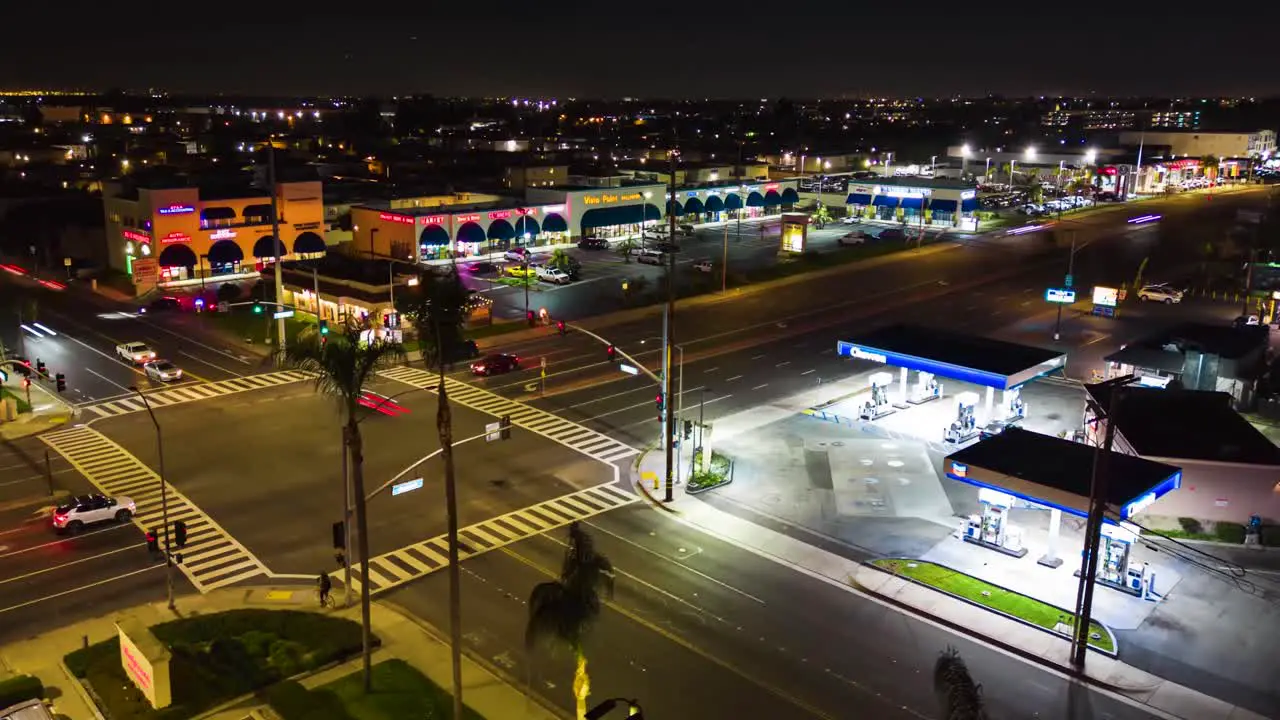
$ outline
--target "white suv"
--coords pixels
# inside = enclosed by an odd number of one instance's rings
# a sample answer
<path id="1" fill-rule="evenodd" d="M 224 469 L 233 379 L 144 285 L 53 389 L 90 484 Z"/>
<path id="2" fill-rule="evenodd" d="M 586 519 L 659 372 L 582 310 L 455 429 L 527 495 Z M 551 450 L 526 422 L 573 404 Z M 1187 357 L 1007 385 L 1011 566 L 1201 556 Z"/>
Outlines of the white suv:
<path id="1" fill-rule="evenodd" d="M 1168 304 L 1173 304 L 1180 303 L 1183 297 L 1183 292 L 1165 285 L 1146 285 L 1139 290 L 1138 295 L 1139 300 L 1146 301 L 1162 302 Z"/>
<path id="2" fill-rule="evenodd" d="M 144 343 L 138 342 L 132 342 L 121 344 L 116 346 L 116 351 L 118 356 L 127 361 L 134 364 L 142 364 L 155 360 L 157 357 L 156 353 Z"/>
<path id="3" fill-rule="evenodd" d="M 83 530 L 86 525 L 111 521 L 127 523 L 131 520 L 136 510 L 136 504 L 128 497 L 110 498 L 100 494 L 93 494 L 74 497 L 68 503 L 56 507 L 52 519 L 52 525 L 56 531 L 76 534 Z"/>
<path id="4" fill-rule="evenodd" d="M 557 284 L 568 284 L 571 280 L 569 275 L 558 268 L 547 266 L 537 266 L 536 271 L 537 278 L 542 281 Z"/>

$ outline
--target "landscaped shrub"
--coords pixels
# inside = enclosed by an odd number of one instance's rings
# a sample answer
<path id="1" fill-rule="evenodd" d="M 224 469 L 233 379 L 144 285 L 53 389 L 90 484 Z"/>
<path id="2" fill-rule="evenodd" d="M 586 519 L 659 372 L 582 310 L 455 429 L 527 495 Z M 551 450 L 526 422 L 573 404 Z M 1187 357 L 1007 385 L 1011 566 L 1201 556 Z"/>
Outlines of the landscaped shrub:
<path id="1" fill-rule="evenodd" d="M 78 678 L 84 678 L 92 665 L 101 659 L 115 660 L 118 665 L 120 654 L 118 636 L 74 651 L 65 656 L 64 661 L 70 671 Z"/>
<path id="2" fill-rule="evenodd" d="M 40 679 L 29 675 L 20 675 L 0 681 L 0 708 L 6 707 L 33 699 L 42 697 L 44 688 Z"/>
<path id="3" fill-rule="evenodd" d="M 1265 525 L 1261 527 L 1260 536 L 1260 543 L 1265 546 L 1280 546 L 1280 525 Z"/>
<path id="4" fill-rule="evenodd" d="M 1221 522 L 1215 523 L 1215 534 L 1220 541 L 1230 543 L 1243 543 L 1245 535 L 1245 529 L 1243 525 L 1235 523 Z"/>
<path id="5" fill-rule="evenodd" d="M 299 683 L 292 681 L 284 681 L 270 688 L 266 693 L 267 702 L 275 712 L 285 720 L 349 720 L 350 717 L 343 707 L 340 700 L 327 691 L 308 691 Z"/>
<path id="6" fill-rule="evenodd" d="M 1194 518 L 1184 517 L 1179 517 L 1178 521 L 1183 531 L 1190 534 L 1198 534 L 1203 533 L 1203 526 L 1200 521 Z"/>

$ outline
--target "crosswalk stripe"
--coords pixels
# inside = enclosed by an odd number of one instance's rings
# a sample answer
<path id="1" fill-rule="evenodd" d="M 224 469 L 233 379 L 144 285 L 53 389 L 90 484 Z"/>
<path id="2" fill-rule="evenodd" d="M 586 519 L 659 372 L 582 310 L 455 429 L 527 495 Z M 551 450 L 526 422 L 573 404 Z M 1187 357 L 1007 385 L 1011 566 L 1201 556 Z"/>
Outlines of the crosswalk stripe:
<path id="1" fill-rule="evenodd" d="M 552 499 L 459 529 L 459 560 L 491 551 L 548 531 L 637 502 L 638 497 L 608 485 L 600 485 Z M 440 536 L 371 558 L 367 574 L 360 563 L 353 563 L 352 590 L 359 591 L 360 578 L 367 577 L 372 595 L 403 584 L 441 569 L 448 564 L 447 536 Z M 329 573 L 335 582 L 342 582 L 343 570 Z"/>
<path id="2" fill-rule="evenodd" d="M 210 399 L 227 395 L 278 386 L 310 379 L 312 375 L 299 371 L 278 371 L 255 375 L 251 375 L 210 383 L 189 383 L 143 393 L 155 407 L 161 407 Z M 90 410 L 97 416 L 92 419 L 108 418 L 143 411 L 146 407 L 138 400 L 131 397 L 79 406 L 81 410 Z"/>
<path id="3" fill-rule="evenodd" d="M 42 435 L 41 440 L 64 458 L 100 491 L 109 495 L 126 495 L 140 505 L 131 522 L 144 532 L 163 520 L 164 512 L 159 496 L 160 478 L 138 459 L 106 436 L 87 426 L 76 427 Z M 183 551 L 183 562 L 177 566 L 201 593 L 268 572 L 262 563 L 220 526 L 179 491 L 169 486 L 166 491 L 169 521 L 184 520 L 189 523 L 188 542 Z M 129 496 L 129 489 L 142 491 Z"/>
<path id="4" fill-rule="evenodd" d="M 451 400 L 466 407 L 495 416 L 509 416 L 513 425 L 543 436 L 578 452 L 606 463 L 612 463 L 637 454 L 637 450 L 604 434 L 553 414 L 457 380 L 445 378 L 446 390 Z M 435 393 L 439 380 L 438 376 L 425 370 L 402 366 L 380 371 L 379 376 Z"/>

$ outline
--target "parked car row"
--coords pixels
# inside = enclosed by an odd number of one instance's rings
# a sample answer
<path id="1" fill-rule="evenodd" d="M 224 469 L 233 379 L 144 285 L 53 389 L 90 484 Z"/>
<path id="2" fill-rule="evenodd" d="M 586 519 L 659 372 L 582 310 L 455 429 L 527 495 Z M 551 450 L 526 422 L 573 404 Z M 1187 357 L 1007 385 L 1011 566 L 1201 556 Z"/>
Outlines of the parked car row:
<path id="1" fill-rule="evenodd" d="M 1043 203 L 1027 203 L 1018 210 L 1024 215 L 1033 216 L 1065 212 L 1089 206 L 1093 204 L 1092 200 L 1081 195 L 1067 195 L 1061 198 L 1048 200 Z"/>

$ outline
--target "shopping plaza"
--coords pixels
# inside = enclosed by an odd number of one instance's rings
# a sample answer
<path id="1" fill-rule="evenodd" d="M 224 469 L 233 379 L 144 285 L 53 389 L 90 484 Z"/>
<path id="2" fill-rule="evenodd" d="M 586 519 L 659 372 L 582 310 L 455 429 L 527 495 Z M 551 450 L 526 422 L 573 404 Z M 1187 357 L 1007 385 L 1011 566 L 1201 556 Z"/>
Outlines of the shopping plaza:
<path id="1" fill-rule="evenodd" d="M 573 242 L 584 237 L 615 239 L 638 236 L 646 225 L 655 225 L 668 218 L 668 208 L 682 224 L 693 225 L 776 215 L 800 202 L 795 180 L 679 187 L 674 201 L 664 202 L 669 193 L 666 185 L 653 183 L 606 187 L 564 186 L 527 188 L 525 203 L 500 202 L 463 206 L 435 206 L 392 209 L 390 203 L 353 206 L 351 253 L 358 256 L 391 257 L 425 262 L 481 256 L 515 247 L 544 248 Z"/>
<path id="2" fill-rule="evenodd" d="M 872 219 L 901 222 L 910 225 L 930 225 L 940 227 L 957 227 L 963 230 L 976 231 L 978 206 L 977 192 L 973 184 L 961 181 L 933 178 L 894 177 L 878 179 L 875 183 L 849 183 L 846 201 L 850 215 Z"/>

